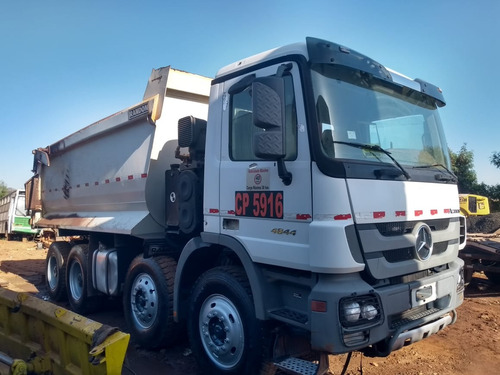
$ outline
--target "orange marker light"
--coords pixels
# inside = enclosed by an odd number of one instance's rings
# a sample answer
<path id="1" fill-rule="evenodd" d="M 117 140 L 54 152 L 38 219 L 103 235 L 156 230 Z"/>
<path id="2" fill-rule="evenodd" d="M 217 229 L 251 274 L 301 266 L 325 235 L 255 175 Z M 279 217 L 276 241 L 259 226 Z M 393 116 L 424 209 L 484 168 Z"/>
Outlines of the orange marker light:
<path id="1" fill-rule="evenodd" d="M 327 312 L 327 305 L 326 301 L 311 300 L 311 310 L 314 312 Z"/>

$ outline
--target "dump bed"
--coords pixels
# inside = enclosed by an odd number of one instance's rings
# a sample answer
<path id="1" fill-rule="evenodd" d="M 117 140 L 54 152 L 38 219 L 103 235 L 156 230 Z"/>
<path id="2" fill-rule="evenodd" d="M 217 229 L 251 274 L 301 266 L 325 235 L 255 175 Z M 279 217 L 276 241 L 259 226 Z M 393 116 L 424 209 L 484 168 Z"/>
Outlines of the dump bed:
<path id="1" fill-rule="evenodd" d="M 90 125 L 45 148 L 34 150 L 34 178 L 27 183 L 27 206 L 31 209 L 42 208 L 42 214 L 35 226 L 126 234 L 130 234 L 143 238 L 153 238 L 164 233 L 165 219 L 165 171 L 170 168 L 170 164 L 180 162 L 173 157 L 177 146 L 177 120 L 189 114 L 202 119 L 207 119 L 210 79 L 167 67 L 152 71 L 142 102 Z"/>

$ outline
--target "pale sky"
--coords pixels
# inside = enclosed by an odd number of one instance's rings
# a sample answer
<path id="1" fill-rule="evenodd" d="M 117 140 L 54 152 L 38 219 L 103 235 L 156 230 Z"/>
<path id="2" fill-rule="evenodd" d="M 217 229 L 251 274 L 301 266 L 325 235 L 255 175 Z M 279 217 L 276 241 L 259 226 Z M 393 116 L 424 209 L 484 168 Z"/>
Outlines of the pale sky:
<path id="1" fill-rule="evenodd" d="M 497 71 L 500 60 L 500 0 L 441 0 L 399 1 L 394 0 L 308 1 L 255 0 L 251 1 L 222 0 L 80 1 L 1 0 L 0 25 L 0 130 L 0 178 L 8 187 L 21 188 L 31 176 L 32 149 L 47 146 L 81 128 L 140 101 L 152 69 L 170 65 L 175 68 L 211 77 L 223 66 L 251 55 L 282 45 L 304 41 L 306 36 L 323 38 L 352 48 L 407 76 L 426 80 L 442 88 L 447 102 L 441 114 L 449 147 L 456 153 L 464 142 L 474 153 L 478 181 L 490 184 L 500 184 L 500 170 L 490 165 L 489 158 L 494 151 L 500 151 L 500 127 L 498 123 L 500 103 L 500 75 Z"/>

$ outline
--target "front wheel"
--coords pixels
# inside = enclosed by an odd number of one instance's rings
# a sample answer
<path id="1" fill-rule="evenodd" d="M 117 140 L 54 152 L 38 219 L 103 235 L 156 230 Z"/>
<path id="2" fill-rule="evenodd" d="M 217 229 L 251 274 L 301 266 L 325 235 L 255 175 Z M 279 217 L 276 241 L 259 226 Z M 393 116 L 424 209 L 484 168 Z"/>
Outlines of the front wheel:
<path id="1" fill-rule="evenodd" d="M 188 332 L 192 348 L 200 367 L 208 374 L 257 374 L 264 364 L 262 351 L 263 331 L 261 323 L 255 316 L 253 300 L 248 280 L 242 269 L 234 266 L 223 266 L 206 271 L 197 281 L 192 292 L 188 328 Z"/>

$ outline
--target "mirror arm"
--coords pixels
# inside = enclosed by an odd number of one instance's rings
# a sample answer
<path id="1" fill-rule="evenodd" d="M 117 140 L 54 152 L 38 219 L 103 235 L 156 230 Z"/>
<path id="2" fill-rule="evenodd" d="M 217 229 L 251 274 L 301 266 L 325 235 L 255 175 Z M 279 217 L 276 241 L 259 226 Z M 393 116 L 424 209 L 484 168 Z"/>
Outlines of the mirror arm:
<path id="1" fill-rule="evenodd" d="M 292 173 L 290 173 L 287 169 L 284 161 L 283 158 L 281 158 L 277 160 L 278 174 L 284 184 L 284 185 L 288 186 L 291 184 L 292 180 Z"/>

